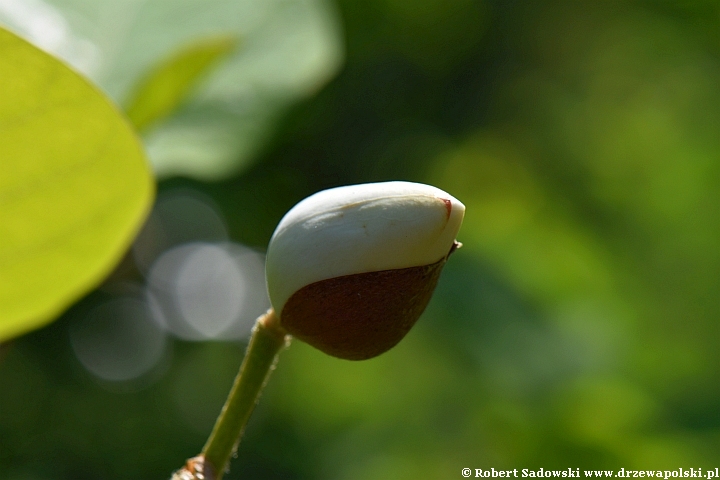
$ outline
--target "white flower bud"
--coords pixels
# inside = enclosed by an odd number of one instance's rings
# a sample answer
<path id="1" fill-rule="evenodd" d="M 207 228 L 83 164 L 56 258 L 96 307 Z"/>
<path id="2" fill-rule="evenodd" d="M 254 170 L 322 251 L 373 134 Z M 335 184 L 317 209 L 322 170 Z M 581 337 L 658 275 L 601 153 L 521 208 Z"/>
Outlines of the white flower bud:
<path id="1" fill-rule="evenodd" d="M 266 263 L 267 284 L 271 303 L 283 327 L 294 336 L 333 356 L 349 359 L 366 359 L 381 354 L 399 342 L 416 321 L 429 301 L 447 257 L 456 247 L 455 239 L 464 215 L 465 206 L 446 192 L 431 186 L 407 182 L 385 182 L 335 188 L 317 193 L 300 202 L 285 215 L 275 231 L 268 247 Z"/>

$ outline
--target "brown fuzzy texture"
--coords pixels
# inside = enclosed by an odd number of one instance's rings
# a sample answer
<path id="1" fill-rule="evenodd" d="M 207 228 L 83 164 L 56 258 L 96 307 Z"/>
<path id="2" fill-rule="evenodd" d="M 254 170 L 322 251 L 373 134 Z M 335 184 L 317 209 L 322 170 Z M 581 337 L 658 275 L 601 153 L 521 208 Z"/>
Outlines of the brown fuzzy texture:
<path id="1" fill-rule="evenodd" d="M 280 323 L 290 334 L 328 354 L 342 359 L 355 360 L 369 359 L 385 352 L 397 344 L 413 326 L 428 304 L 447 258 L 430 265 L 349 275 L 316 282 L 306 286 L 294 293 L 286 303 L 280 316 Z"/>

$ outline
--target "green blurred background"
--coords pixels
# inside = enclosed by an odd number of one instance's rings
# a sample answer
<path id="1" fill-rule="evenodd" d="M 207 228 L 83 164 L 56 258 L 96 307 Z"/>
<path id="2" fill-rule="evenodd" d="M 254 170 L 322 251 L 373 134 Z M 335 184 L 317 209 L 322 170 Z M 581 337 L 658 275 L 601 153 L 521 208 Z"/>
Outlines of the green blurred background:
<path id="1" fill-rule="evenodd" d="M 449 260 L 431 305 L 404 341 L 379 358 L 357 363 L 333 359 L 297 341 L 285 351 L 246 433 L 227 479 L 457 479 L 462 468 L 715 468 L 720 461 L 720 135 L 720 6 L 715 0 L 601 1 L 397 0 L 275 1 L 287 22 L 248 24 L 265 4 L 238 0 L 217 8 L 225 22 L 216 32 L 224 35 L 236 19 L 221 9 L 248 3 L 236 29 L 242 43 L 220 83 L 238 90 L 202 89 L 165 123 L 144 134 L 160 178 L 158 204 L 134 248 L 107 282 L 50 325 L 0 348 L 0 476 L 7 480 L 162 479 L 201 449 L 240 363 L 251 316 L 264 309 L 261 255 L 280 217 L 297 201 L 323 188 L 355 183 L 398 179 L 430 183 L 450 192 L 468 206 L 459 239 L 465 246 Z M 70 28 L 100 37 L 99 27 L 81 16 L 82 9 L 113 23 L 120 5 L 76 1 L 54 2 Z M 179 21 L 158 9 L 143 28 L 164 38 L 165 55 L 192 40 L 193 16 Z M 133 81 L 122 78 L 136 57 L 127 52 L 114 67 L 87 72 L 122 104 Z M 207 125 L 220 125 L 205 141 L 224 154 L 222 167 L 171 139 L 186 138 Z M 256 45 L 298 45 L 310 37 L 309 47 L 271 57 Z M 182 14 L 192 1 L 149 2 Z M 197 326 L 187 316 L 215 318 L 213 325 Z M 223 303 L 234 289 L 244 289 L 240 300 Z M 138 73 L 153 63 L 150 57 L 136 61 Z M 157 157 L 157 147 L 170 143 L 176 147 Z M 181 167 L 165 168 L 175 157 L 183 157 Z M 297 25 L 307 19 L 299 34 L 282 25 Z M 156 136 L 178 126 L 168 141 Z M 290 71 L 288 65 L 299 58 L 304 67 Z M 213 265 L 206 277 L 191 274 Z M 255 75 L 234 81 L 236 71 Z"/>

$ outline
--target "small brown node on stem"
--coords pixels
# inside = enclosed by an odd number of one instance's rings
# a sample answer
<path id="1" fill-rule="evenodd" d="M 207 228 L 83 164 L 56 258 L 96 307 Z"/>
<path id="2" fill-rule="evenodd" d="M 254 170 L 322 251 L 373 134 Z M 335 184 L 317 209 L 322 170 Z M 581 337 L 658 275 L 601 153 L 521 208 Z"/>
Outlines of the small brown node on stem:
<path id="1" fill-rule="evenodd" d="M 205 457 L 202 455 L 198 455 L 198 456 L 188 459 L 184 467 L 173 473 L 171 480 L 215 480 L 216 476 L 215 472 L 211 465 L 205 461 Z"/>

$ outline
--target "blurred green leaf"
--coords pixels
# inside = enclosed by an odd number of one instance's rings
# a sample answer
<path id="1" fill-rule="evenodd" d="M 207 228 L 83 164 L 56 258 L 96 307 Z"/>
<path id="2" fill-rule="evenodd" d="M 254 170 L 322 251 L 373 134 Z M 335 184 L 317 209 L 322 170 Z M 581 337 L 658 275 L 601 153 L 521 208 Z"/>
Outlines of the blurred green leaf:
<path id="1" fill-rule="evenodd" d="M 12 0 L 0 3 L 0 25 L 7 25 L 35 45 L 62 59 L 88 77 L 115 101 L 125 106 L 144 76 L 181 49 L 197 40 L 230 36 L 242 39 L 242 53 L 229 55 L 186 95 L 182 105 L 143 137 L 147 155 L 157 177 L 161 179 L 179 175 L 203 181 L 228 178 L 249 167 L 269 141 L 280 117 L 291 105 L 315 95 L 338 71 L 344 59 L 344 35 L 334 3 L 324 0 L 159 0 L 121 2 L 111 0 Z"/>
<path id="2" fill-rule="evenodd" d="M 105 96 L 60 62 L 7 31 L 0 29 L 0 157 L 3 161 L 0 179 L 0 340 L 18 335 L 47 323 L 103 279 L 126 250 L 150 205 L 153 195 L 154 183 L 140 145 L 124 118 Z"/>
<path id="3" fill-rule="evenodd" d="M 137 85 L 127 104 L 127 115 L 136 127 L 140 131 L 169 115 L 182 104 L 201 80 L 223 59 L 237 47 L 238 39 L 231 36 L 204 38 L 178 51 L 162 61 L 145 76 Z"/>

